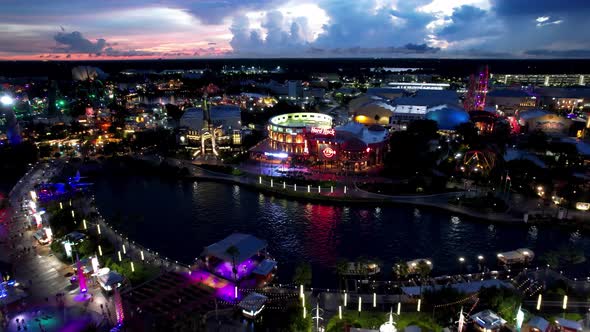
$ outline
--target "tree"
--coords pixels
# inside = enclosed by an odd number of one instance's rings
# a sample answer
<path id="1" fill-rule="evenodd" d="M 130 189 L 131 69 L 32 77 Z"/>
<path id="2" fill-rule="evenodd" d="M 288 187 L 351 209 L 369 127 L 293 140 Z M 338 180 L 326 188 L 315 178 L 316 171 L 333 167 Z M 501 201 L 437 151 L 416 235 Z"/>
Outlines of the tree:
<path id="1" fill-rule="evenodd" d="M 348 269 L 348 263 L 347 261 L 343 259 L 339 259 L 336 264 L 336 270 L 338 277 L 339 281 L 340 289 L 342 289 L 342 283 L 344 276 L 346 273 Z"/>
<path id="2" fill-rule="evenodd" d="M 517 311 L 522 302 L 522 298 L 515 290 L 504 287 L 491 287 L 489 288 L 483 288 L 480 290 L 479 297 L 481 306 L 489 308 L 497 313 L 508 322 L 513 322 L 516 318 Z"/>
<path id="3" fill-rule="evenodd" d="M 293 282 L 297 285 L 303 285 L 307 286 L 311 284 L 312 278 L 312 269 L 310 264 L 308 263 L 301 263 L 296 267 L 295 272 L 293 278 Z"/>
<path id="4" fill-rule="evenodd" d="M 226 253 L 232 257 L 232 270 L 234 277 L 234 281 L 236 282 L 236 286 L 238 281 L 237 274 L 236 261 L 237 255 L 238 257 L 240 253 L 238 248 L 236 246 L 232 245 L 226 249 Z"/>
<path id="5" fill-rule="evenodd" d="M 470 146 L 477 145 L 478 142 L 479 144 L 479 138 L 478 131 L 474 124 L 471 122 L 465 122 L 467 123 L 462 123 L 457 126 L 456 129 L 456 133 L 462 137 L 464 143 L 470 145 Z"/>
<path id="6" fill-rule="evenodd" d="M 425 280 L 431 272 L 432 268 L 431 269 L 431 265 L 427 264 L 426 261 L 422 260 L 417 264 L 415 271 L 419 275 L 420 281 L 420 297 L 422 297 L 422 287 Z"/>

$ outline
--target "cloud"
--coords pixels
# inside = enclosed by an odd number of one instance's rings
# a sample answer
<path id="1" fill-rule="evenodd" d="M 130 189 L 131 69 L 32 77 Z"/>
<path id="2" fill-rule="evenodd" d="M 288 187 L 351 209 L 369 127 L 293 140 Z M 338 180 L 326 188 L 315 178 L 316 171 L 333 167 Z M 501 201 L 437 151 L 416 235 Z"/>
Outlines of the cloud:
<path id="1" fill-rule="evenodd" d="M 311 47 L 306 50 L 306 53 L 315 56 L 389 56 L 434 54 L 439 52 L 441 48 L 431 47 L 425 44 L 406 44 L 405 46 L 399 47 L 392 46 L 386 47 L 381 47 L 367 48 L 361 47 L 339 48 L 325 48 Z"/>
<path id="2" fill-rule="evenodd" d="M 570 13 L 578 11 L 590 11 L 590 1 L 586 0 L 566 0 L 562 1 L 552 0 L 537 0 L 533 1 L 529 0 L 490 0 L 491 7 L 501 16 L 514 16 L 541 15 L 561 13 Z"/>
<path id="3" fill-rule="evenodd" d="M 430 1 L 424 1 L 408 0 L 399 2 L 395 10 L 386 1 L 382 4 L 375 0 L 361 0 L 348 2 L 337 0 L 327 0 L 319 3 L 320 8 L 324 10 L 329 18 L 329 23 L 324 26 L 324 31 L 320 34 L 315 42 L 316 46 L 333 48 L 355 46 L 364 47 L 385 47 L 393 44 L 404 45 L 408 43 L 423 43 L 428 34 L 426 25 L 435 18 L 433 14 L 416 11 L 419 6 Z"/>
<path id="4" fill-rule="evenodd" d="M 250 29 L 250 19 L 246 16 L 240 16 L 234 19 L 230 29 L 233 36 L 230 42 L 231 46 L 235 54 L 242 54 L 255 53 L 268 55 L 273 54 L 279 55 L 288 52 L 296 50 L 305 46 L 308 44 L 306 37 L 308 30 L 307 22 L 305 19 L 297 18 L 291 21 L 286 20 L 281 11 L 270 11 L 265 14 L 263 21 L 261 25 L 262 30 L 254 29 Z"/>
<path id="5" fill-rule="evenodd" d="M 539 57 L 562 58 L 590 58 L 590 49 L 579 49 L 561 50 L 539 49 L 534 49 L 532 50 L 528 50 L 524 52 L 525 55 Z"/>
<path id="6" fill-rule="evenodd" d="M 96 40 L 96 42 L 93 42 L 88 39 L 84 38 L 82 34 L 78 31 L 74 31 L 70 33 L 64 32 L 59 32 L 54 36 L 54 40 L 61 45 L 57 48 L 61 51 L 72 53 L 100 53 L 107 45 L 106 40 L 101 38 Z"/>
<path id="7" fill-rule="evenodd" d="M 448 41 L 456 41 L 483 36 L 489 37 L 501 34 L 501 29 L 498 25 L 494 17 L 487 11 L 471 5 L 464 5 L 454 9 L 452 15 L 448 17 L 449 23 L 437 32 L 437 37 L 442 38 Z"/>
<path id="8" fill-rule="evenodd" d="M 198 1 L 191 1 L 185 2 L 181 1 L 178 5 L 185 8 L 200 21 L 204 24 L 211 25 L 221 24 L 225 18 L 233 17 L 241 15 L 248 11 L 257 11 L 277 7 L 275 6 L 284 2 L 280 0 L 200 0 Z"/>
<path id="9" fill-rule="evenodd" d="M 535 21 L 537 22 L 536 26 L 539 27 L 541 27 L 551 25 L 555 25 L 563 23 L 563 20 L 559 19 L 555 19 L 551 17 L 547 16 L 541 16 L 543 17 L 538 17 Z"/>

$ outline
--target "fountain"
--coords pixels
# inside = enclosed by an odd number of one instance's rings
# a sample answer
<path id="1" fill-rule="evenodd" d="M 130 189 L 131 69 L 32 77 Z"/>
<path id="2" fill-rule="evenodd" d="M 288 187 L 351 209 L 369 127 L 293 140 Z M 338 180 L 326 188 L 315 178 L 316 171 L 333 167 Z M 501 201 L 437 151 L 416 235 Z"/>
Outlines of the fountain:
<path id="1" fill-rule="evenodd" d="M 393 320 L 393 316 L 392 311 L 390 311 L 389 318 L 389 320 L 380 326 L 379 331 L 380 332 L 397 332 L 397 329 Z"/>

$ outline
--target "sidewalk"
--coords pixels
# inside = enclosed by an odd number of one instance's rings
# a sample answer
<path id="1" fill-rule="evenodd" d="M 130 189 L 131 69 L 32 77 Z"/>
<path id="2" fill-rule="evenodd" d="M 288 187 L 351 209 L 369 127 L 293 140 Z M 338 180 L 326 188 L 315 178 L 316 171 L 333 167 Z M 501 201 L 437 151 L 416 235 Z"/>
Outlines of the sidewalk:
<path id="1" fill-rule="evenodd" d="M 9 197 L 11 217 L 9 223 L 1 225 L 0 240 L 4 247 L 0 254 L 0 259 L 13 263 L 15 271 L 15 279 L 27 288 L 29 296 L 21 302 L 17 309 L 9 312 L 9 331 L 17 330 L 16 318 L 29 317 L 28 331 L 40 331 L 39 322 L 43 326 L 45 331 L 60 331 L 64 324 L 77 321 L 81 322 L 93 320 L 97 326 L 101 326 L 100 330 L 109 330 L 104 318 L 102 307 L 108 313 L 114 313 L 113 304 L 102 293 L 97 285 L 89 287 L 88 294 L 92 294 L 92 301 L 81 297 L 76 286 L 72 286 L 65 275 L 72 270 L 70 266 L 63 263 L 52 254 L 48 247 L 39 245 L 33 237 L 33 230 L 28 230 L 25 226 L 26 218 L 20 210 L 21 200 L 27 197 L 37 181 L 50 177 L 60 169 L 52 169 L 49 174 L 43 176 L 44 164 L 37 164 L 33 170 L 23 177 L 11 192 Z M 46 315 L 38 315 L 41 310 Z M 33 317 L 38 318 L 35 322 Z"/>

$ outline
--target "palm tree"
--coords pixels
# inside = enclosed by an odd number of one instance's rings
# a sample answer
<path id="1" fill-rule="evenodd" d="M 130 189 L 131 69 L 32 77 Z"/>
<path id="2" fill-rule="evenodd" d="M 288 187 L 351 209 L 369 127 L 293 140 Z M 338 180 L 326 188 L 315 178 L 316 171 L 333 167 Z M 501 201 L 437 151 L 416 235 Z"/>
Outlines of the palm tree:
<path id="1" fill-rule="evenodd" d="M 226 253 L 232 257 L 232 271 L 234 276 L 234 280 L 237 286 L 238 279 L 237 276 L 236 260 L 236 257 L 240 254 L 239 250 L 236 246 L 232 245 L 226 249 Z"/>
<path id="2" fill-rule="evenodd" d="M 301 263 L 296 267 L 295 272 L 293 278 L 293 282 L 297 285 L 304 285 L 306 286 L 311 284 L 312 276 L 312 269 L 310 264 L 308 263 Z"/>
<path id="3" fill-rule="evenodd" d="M 336 270 L 338 277 L 339 281 L 340 289 L 342 289 L 343 281 L 345 275 L 348 270 L 348 263 L 346 260 L 342 259 L 341 259 L 337 261 L 336 266 Z"/>
<path id="4" fill-rule="evenodd" d="M 419 275 L 420 281 L 420 297 L 422 297 L 422 286 L 426 278 L 430 273 L 432 269 L 431 265 L 426 262 L 425 260 L 421 260 L 417 265 L 415 269 L 416 273 Z"/>
<path id="5" fill-rule="evenodd" d="M 397 262 L 394 267 L 394 273 L 396 277 L 400 283 L 400 290 L 401 288 L 401 280 L 406 278 L 409 274 L 409 268 L 407 263 L 401 260 L 397 260 Z M 400 291 L 398 302 L 401 302 L 401 293 Z"/>

